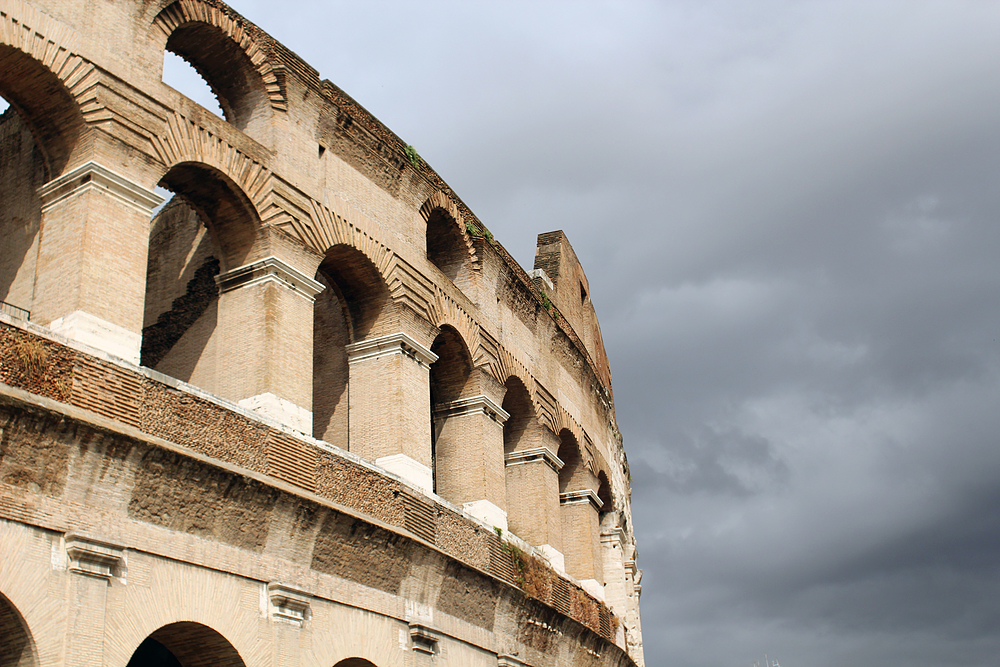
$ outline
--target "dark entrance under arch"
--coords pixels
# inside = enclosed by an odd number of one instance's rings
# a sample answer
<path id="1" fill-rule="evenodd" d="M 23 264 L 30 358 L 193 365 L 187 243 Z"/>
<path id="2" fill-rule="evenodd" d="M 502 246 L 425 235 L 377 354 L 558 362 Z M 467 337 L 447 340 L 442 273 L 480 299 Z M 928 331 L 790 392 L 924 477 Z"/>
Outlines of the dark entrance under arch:
<path id="1" fill-rule="evenodd" d="M 35 646 L 25 623 L 17 609 L 6 597 L 0 594 L 0 667 L 34 667 L 37 663 Z"/>
<path id="2" fill-rule="evenodd" d="M 127 667 L 246 667 L 244 662 L 237 651 L 228 640 L 216 631 L 204 625 L 193 622 L 177 622 L 162 627 L 151 634 L 139 645 L 129 661 Z"/>

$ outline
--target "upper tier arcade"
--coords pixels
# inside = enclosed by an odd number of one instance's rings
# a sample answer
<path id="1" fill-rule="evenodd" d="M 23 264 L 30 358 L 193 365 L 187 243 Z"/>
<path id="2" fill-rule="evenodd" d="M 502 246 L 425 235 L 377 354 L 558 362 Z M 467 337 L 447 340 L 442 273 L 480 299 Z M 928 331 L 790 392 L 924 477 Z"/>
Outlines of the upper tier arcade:
<path id="1" fill-rule="evenodd" d="M 12 106 L 0 119 L 0 383 L 7 430 L 37 426 L 39 437 L 10 438 L 25 450 L 0 452 L 0 534 L 5 551 L 21 539 L 24 566 L 0 566 L 0 630 L 23 643 L 25 660 L 72 659 L 44 632 L 42 589 L 20 581 L 48 579 L 50 588 L 79 569 L 101 568 L 105 660 L 164 647 L 184 666 L 199 664 L 184 647 L 192 636 L 226 664 L 270 664 L 258 642 L 278 635 L 232 637 L 215 611 L 160 613 L 155 629 L 115 616 L 169 571 L 185 584 L 180 600 L 233 576 L 233 594 L 253 597 L 258 584 L 260 618 L 281 618 L 321 641 L 320 617 L 376 628 L 366 652 L 322 657 L 331 664 L 402 664 L 399 649 L 452 664 L 502 665 L 642 664 L 642 654 L 628 465 L 615 419 L 611 374 L 583 270 L 563 232 L 540 234 L 534 270 L 528 275 L 429 165 L 342 90 L 231 8 L 213 0 L 0 0 L 0 93 Z M 219 118 L 161 81 L 166 51 L 185 58 L 208 82 L 226 118 Z M 59 484 L 48 483 L 41 449 L 66 453 Z M 232 536 L 224 515 L 237 523 L 259 513 L 265 523 Z M 367 557 L 388 573 L 375 580 L 363 572 Z M 49 519 L 3 508 L 46 507 Z M 450 590 L 449 576 L 468 588 L 466 598 Z M 63 637 L 85 632 L 64 618 Z M 83 604 L 72 584 L 67 604 Z M 119 445 L 88 446 L 94 436 Z"/>

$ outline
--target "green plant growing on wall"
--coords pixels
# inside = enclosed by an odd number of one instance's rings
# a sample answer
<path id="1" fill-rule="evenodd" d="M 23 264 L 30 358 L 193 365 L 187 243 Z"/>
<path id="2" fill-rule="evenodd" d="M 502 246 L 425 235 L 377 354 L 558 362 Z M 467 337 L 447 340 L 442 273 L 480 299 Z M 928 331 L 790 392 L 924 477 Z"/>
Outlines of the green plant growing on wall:
<path id="1" fill-rule="evenodd" d="M 419 169 L 422 163 L 422 160 L 416 150 L 412 145 L 406 145 L 404 152 L 413 169 Z"/>
<path id="2" fill-rule="evenodd" d="M 543 289 L 541 292 L 542 300 L 542 304 L 547 311 L 551 312 L 553 305 L 546 292 Z"/>

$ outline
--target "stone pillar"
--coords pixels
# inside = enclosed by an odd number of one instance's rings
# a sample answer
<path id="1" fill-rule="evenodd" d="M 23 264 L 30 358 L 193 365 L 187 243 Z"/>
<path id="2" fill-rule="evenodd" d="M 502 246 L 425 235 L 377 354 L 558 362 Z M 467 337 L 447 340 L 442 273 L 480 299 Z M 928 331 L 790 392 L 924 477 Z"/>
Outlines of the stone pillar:
<path id="1" fill-rule="evenodd" d="M 42 203 L 40 236 L 36 269 L 32 319 L 69 338 L 102 350 L 135 364 L 139 364 L 151 212 L 164 201 L 161 197 L 143 186 L 91 160 L 38 189 Z"/>
<path id="2" fill-rule="evenodd" d="M 546 444 L 536 447 L 517 450 L 505 454 L 507 500 L 510 531 L 535 547 L 546 556 L 557 570 L 564 571 L 562 527 L 560 519 L 558 471 L 565 465 L 554 452 L 559 444 L 556 436 L 546 429 L 541 429 L 542 438 L 553 441 L 551 447 Z"/>
<path id="3" fill-rule="evenodd" d="M 632 547 L 632 556 L 625 561 L 626 587 L 628 594 L 628 608 L 625 618 L 627 633 L 626 638 L 629 652 L 633 657 L 638 665 L 643 665 L 642 636 L 639 608 L 641 589 L 642 570 L 638 569 L 636 565 L 634 547 Z"/>
<path id="4" fill-rule="evenodd" d="M 628 591 L 626 585 L 625 556 L 626 536 L 620 525 L 601 531 L 600 539 L 602 549 L 605 602 L 615 615 L 622 619 L 626 619 L 628 608 Z"/>
<path id="5" fill-rule="evenodd" d="M 90 667 L 104 664 L 105 620 L 108 588 L 121 568 L 123 561 L 123 551 L 120 547 L 88 537 L 70 533 L 65 536 L 66 551 L 69 561 L 69 604 L 67 630 L 66 665 L 72 667 Z"/>
<path id="6" fill-rule="evenodd" d="M 313 300 L 324 287 L 277 257 L 270 256 L 216 276 L 219 287 L 218 325 L 223 353 L 218 362 L 218 392 L 222 397 L 238 402 L 241 406 L 261 413 L 299 432 L 312 435 L 313 331 Z"/>
<path id="7" fill-rule="evenodd" d="M 601 551 L 601 538 L 599 520 L 599 511 L 602 503 L 594 489 L 583 489 L 559 494 L 560 507 L 561 511 L 567 573 L 579 580 L 586 590 L 599 599 L 604 600 L 604 592 L 603 559 Z"/>
<path id="8" fill-rule="evenodd" d="M 445 499 L 461 506 L 470 514 L 492 526 L 508 530 L 503 447 L 503 424 L 509 416 L 493 398 L 483 394 L 456 400 L 435 409 L 433 426 L 435 433 L 435 471 L 436 492 Z"/>
<path id="9" fill-rule="evenodd" d="M 349 377 L 349 450 L 399 476 L 427 492 L 433 492 L 433 478 L 430 439 L 431 427 L 429 369 L 438 356 L 406 333 L 400 332 L 347 345 Z"/>

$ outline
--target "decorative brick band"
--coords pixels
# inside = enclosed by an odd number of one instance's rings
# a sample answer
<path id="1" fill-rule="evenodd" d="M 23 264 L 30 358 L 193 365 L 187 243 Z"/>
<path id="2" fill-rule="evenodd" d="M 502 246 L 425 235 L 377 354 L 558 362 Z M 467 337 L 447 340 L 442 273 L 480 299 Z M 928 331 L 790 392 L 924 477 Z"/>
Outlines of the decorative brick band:
<path id="1" fill-rule="evenodd" d="M 504 455 L 504 460 L 507 467 L 540 461 L 547 463 L 551 468 L 557 472 L 561 470 L 565 464 L 558 456 L 545 447 L 539 447 L 528 449 L 515 451 Z"/>
<path id="2" fill-rule="evenodd" d="M 561 505 L 584 503 L 588 502 L 592 504 L 596 510 L 600 510 L 604 504 L 600 499 L 597 493 L 592 489 L 582 489 L 584 490 L 571 491 L 563 493 L 559 495 Z M 604 537 L 602 533 L 602 542 Z"/>
<path id="3" fill-rule="evenodd" d="M 485 414 L 502 425 L 511 416 L 502 407 L 486 395 L 478 395 L 472 397 L 460 399 L 436 407 L 434 411 L 435 417 L 453 417 L 481 413 Z"/>
<path id="4" fill-rule="evenodd" d="M 346 346 L 349 364 L 392 354 L 405 354 L 429 369 L 430 365 L 437 360 L 438 356 L 404 332 L 400 332 L 355 343 Z"/>
<path id="5" fill-rule="evenodd" d="M 43 213 L 65 199 L 90 190 L 96 190 L 109 195 L 120 202 L 136 209 L 148 216 L 154 209 L 165 201 L 160 195 L 109 169 L 92 160 L 41 186 L 38 191 L 42 204 Z"/>
<path id="6" fill-rule="evenodd" d="M 215 277 L 221 293 L 272 281 L 290 289 L 311 302 L 314 300 L 315 296 L 325 289 L 324 285 L 307 276 L 277 257 L 270 256 L 249 264 L 228 271 Z"/>

